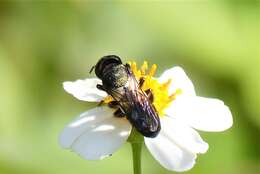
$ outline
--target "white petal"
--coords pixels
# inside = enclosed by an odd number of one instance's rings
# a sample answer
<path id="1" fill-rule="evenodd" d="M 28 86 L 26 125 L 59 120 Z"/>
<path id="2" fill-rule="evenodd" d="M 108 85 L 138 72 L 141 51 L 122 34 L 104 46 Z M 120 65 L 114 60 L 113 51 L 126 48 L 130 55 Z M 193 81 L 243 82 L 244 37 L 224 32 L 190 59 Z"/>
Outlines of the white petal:
<path id="1" fill-rule="evenodd" d="M 189 151 L 193 153 L 204 153 L 206 152 L 208 148 L 208 144 L 207 143 L 203 141 L 198 132 L 193 129 L 182 122 L 176 119 L 168 117 L 169 116 L 164 116 L 161 120 L 161 124 L 162 128 L 160 133 L 176 144 L 180 147 Z"/>
<path id="2" fill-rule="evenodd" d="M 68 81 L 63 83 L 63 86 L 66 91 L 71 94 L 75 97 L 80 100 L 92 102 L 98 102 L 102 100 L 103 98 L 107 96 L 106 92 L 100 90 L 96 88 L 97 83 L 98 84 L 102 84 L 101 80 L 100 80 L 96 78 L 90 78 L 88 79 L 83 80 L 79 80 L 72 82 Z"/>
<path id="3" fill-rule="evenodd" d="M 110 155 L 126 142 L 131 130 L 131 125 L 126 119 L 122 118 L 116 118 L 113 114 L 113 110 L 107 107 L 97 107 L 82 114 L 75 120 L 71 122 L 68 126 L 66 126 L 60 136 L 59 140 L 62 147 L 66 148 L 70 148 L 84 158 L 90 160 L 96 160 L 101 159 Z"/>
<path id="4" fill-rule="evenodd" d="M 145 138 L 145 143 L 147 147 L 155 159 L 164 167 L 169 170 L 176 171 L 180 172 L 189 170 L 190 169 L 194 166 L 196 157 L 196 154 L 194 154 L 181 148 L 178 146 L 170 139 L 164 135 L 160 133 L 159 134 L 156 138 Z"/>
<path id="5" fill-rule="evenodd" d="M 180 97 L 173 101 L 173 102 L 165 111 L 166 114 L 174 118 L 179 119 L 196 129 L 204 131 L 222 131 L 227 129 L 231 127 L 233 123 L 232 115 L 228 107 L 220 100 L 201 97 Z"/>
<path id="6" fill-rule="evenodd" d="M 188 77 L 184 71 L 181 67 L 174 67 L 165 71 L 164 72 L 159 78 L 159 82 L 161 83 L 165 82 L 170 79 L 172 80 L 171 83 L 169 90 L 170 93 L 172 93 L 176 91 L 177 89 L 181 89 L 183 95 L 186 95 L 195 96 L 195 90 L 192 82 Z"/>
<path id="7" fill-rule="evenodd" d="M 80 135 L 86 131 L 90 130 L 90 129 L 94 128 L 105 121 L 106 121 L 112 117 L 112 110 L 109 109 L 105 107 L 97 107 L 83 113 L 78 117 L 66 126 L 60 135 L 60 143 L 63 148 L 70 148 L 72 144 Z"/>

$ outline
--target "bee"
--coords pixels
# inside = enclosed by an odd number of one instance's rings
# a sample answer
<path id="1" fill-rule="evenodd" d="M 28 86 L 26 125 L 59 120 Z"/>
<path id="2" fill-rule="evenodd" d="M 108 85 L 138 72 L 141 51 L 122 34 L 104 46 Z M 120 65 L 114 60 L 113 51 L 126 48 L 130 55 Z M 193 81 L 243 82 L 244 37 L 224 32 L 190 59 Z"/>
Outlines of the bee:
<path id="1" fill-rule="evenodd" d="M 160 120 L 157 112 L 153 104 L 153 96 L 151 90 L 143 91 L 141 88 L 145 80 L 146 79 L 142 78 L 138 81 L 137 80 L 132 72 L 129 63 L 123 64 L 119 56 L 113 55 L 109 55 L 103 57 L 98 61 L 96 65 L 91 68 L 90 74 L 95 68 L 95 73 L 98 78 L 102 80 L 102 85 L 98 83 L 97 88 L 106 92 L 114 99 L 112 102 L 108 103 L 109 106 L 118 109 L 113 113 L 117 117 L 124 117 L 125 115 L 135 129 L 139 132 L 146 137 L 156 137 L 161 129 Z"/>

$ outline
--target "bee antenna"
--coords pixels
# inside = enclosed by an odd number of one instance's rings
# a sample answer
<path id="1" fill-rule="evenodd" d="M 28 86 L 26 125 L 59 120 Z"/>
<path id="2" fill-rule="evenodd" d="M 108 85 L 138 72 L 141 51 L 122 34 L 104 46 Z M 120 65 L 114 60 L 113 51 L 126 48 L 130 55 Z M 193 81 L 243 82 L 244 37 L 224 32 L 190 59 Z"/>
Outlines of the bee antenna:
<path id="1" fill-rule="evenodd" d="M 89 72 L 91 74 L 95 67 L 96 66 L 92 66 L 92 67 Z"/>

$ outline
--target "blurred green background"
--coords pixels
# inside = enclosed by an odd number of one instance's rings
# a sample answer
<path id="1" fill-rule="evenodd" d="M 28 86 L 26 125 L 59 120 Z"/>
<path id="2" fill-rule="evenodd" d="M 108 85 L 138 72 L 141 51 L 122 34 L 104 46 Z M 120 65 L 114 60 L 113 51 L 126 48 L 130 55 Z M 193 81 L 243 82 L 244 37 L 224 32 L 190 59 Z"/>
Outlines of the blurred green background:
<path id="1" fill-rule="evenodd" d="M 158 64 L 158 75 L 165 69 L 177 65 L 182 66 L 193 80 L 198 94 L 202 96 L 221 98 L 231 108 L 234 118 L 234 126 L 226 132 L 218 133 L 201 133 L 203 137 L 210 145 L 209 151 L 203 155 L 199 155 L 195 167 L 188 174 L 210 173 L 215 174 L 223 173 L 228 174 L 244 173 L 255 174 L 260 173 L 260 42 L 260 6 L 259 1 L 210 1 L 180 0 L 178 1 L 150 2 L 116 1 L 112 2 L 76 1 L 39 2 L 19 1 L 0 2 L 0 139 L 0 173 L 7 174 L 54 174 L 89 173 L 93 174 L 102 173 L 121 173 L 132 174 L 132 169 L 130 145 L 126 144 L 110 158 L 100 161 L 85 161 L 73 153 L 60 148 L 57 141 L 59 133 L 67 123 L 79 114 L 96 105 L 81 102 L 64 92 L 62 85 L 62 81 L 90 77 L 89 70 L 101 56 L 108 54 L 118 54 L 125 60 L 135 60 L 140 63 L 144 60 Z M 160 166 L 152 157 L 145 148 L 143 154 L 143 173 L 150 174 L 162 174 L 171 173 Z"/>

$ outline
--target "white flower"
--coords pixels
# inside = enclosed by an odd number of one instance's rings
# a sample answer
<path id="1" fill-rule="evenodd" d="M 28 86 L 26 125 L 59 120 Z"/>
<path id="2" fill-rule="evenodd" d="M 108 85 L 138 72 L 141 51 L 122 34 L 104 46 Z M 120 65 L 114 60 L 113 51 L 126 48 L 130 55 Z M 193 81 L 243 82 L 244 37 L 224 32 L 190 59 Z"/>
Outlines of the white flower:
<path id="1" fill-rule="evenodd" d="M 149 73 L 145 73 L 147 65 L 146 61 L 140 70 L 136 69 L 136 65 L 133 61 L 131 68 L 137 79 L 145 75 L 146 79 L 143 90 L 151 88 L 155 99 L 153 103 L 160 116 L 161 126 L 161 130 L 157 137 L 153 138 L 144 138 L 145 144 L 155 159 L 168 170 L 181 171 L 185 171 L 191 169 L 195 163 L 197 154 L 206 152 L 208 148 L 208 144 L 202 140 L 199 134 L 195 129 L 205 131 L 223 131 L 231 127 L 233 122 L 231 113 L 229 109 L 221 100 L 201 97 L 197 96 L 192 83 L 181 67 L 174 67 L 166 71 L 157 79 L 152 77 L 157 66 L 153 65 Z M 91 160 L 95 160 L 102 159 L 110 155 L 126 142 L 131 131 L 132 127 L 126 118 L 118 118 L 113 115 L 114 110 L 106 106 L 99 106 L 83 113 L 68 125 L 64 129 L 60 136 L 59 141 L 62 147 L 70 149 L 86 159 Z M 97 102 L 109 100 L 109 96 L 104 92 L 97 89 L 95 85 L 103 83 L 98 79 L 94 78 L 79 80 L 72 82 L 63 82 L 64 89 L 75 97 L 80 100 L 91 102 Z"/>

